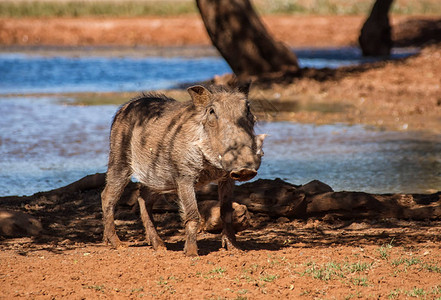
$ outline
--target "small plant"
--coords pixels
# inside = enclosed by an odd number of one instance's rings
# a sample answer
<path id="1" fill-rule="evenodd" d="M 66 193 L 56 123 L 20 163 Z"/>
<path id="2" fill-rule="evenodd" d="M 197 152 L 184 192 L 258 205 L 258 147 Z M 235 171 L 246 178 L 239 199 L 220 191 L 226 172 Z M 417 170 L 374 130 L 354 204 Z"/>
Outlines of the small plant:
<path id="1" fill-rule="evenodd" d="M 410 258 L 402 258 L 401 256 L 401 258 L 393 260 L 391 263 L 394 266 L 398 266 L 403 264 L 407 266 L 410 266 L 415 265 L 421 263 L 421 260 L 417 258 L 414 257 Z"/>
<path id="2" fill-rule="evenodd" d="M 310 274 L 313 278 L 322 280 L 327 281 L 336 277 L 343 277 L 343 275 L 341 271 L 341 266 L 335 262 L 331 262 L 321 267 L 318 266 L 314 263 L 310 263 L 306 264 L 311 267 L 305 270 L 304 274 Z"/>
<path id="3" fill-rule="evenodd" d="M 441 286 L 436 286 L 433 288 L 432 289 L 431 293 L 437 295 L 441 295 Z"/>
<path id="4" fill-rule="evenodd" d="M 331 280 L 339 278 L 341 279 L 346 278 L 348 274 L 352 274 L 367 271 L 372 267 L 373 263 L 363 262 L 357 262 L 353 263 L 343 262 L 345 263 L 330 262 L 321 266 L 317 266 L 314 262 L 307 263 L 308 268 L 304 272 L 299 274 L 302 276 L 306 274 L 310 274 L 313 278 L 318 279 L 325 281 Z M 367 277 L 356 277 L 349 281 L 356 285 L 367 286 Z"/>
<path id="5" fill-rule="evenodd" d="M 195 257 L 191 259 L 191 266 L 193 266 L 197 265 L 200 259 L 199 257 Z"/>
<path id="6" fill-rule="evenodd" d="M 404 293 L 408 296 L 413 297 L 420 297 L 426 295 L 426 293 L 424 289 L 420 288 L 418 288 L 414 287 L 411 291 L 407 291 Z"/>
<path id="7" fill-rule="evenodd" d="M 144 288 L 142 287 L 138 288 L 133 288 L 129 291 L 132 293 L 139 292 L 143 292 L 144 290 Z"/>
<path id="8" fill-rule="evenodd" d="M 398 298 L 400 294 L 400 290 L 398 289 L 394 289 L 396 290 L 391 291 L 388 296 L 388 299 L 394 299 Z"/>
<path id="9" fill-rule="evenodd" d="M 439 273 L 441 273 L 441 267 L 439 267 L 439 266 L 427 263 L 425 263 L 422 265 L 422 269 L 424 269 L 430 272 Z"/>
<path id="10" fill-rule="evenodd" d="M 362 272 L 368 270 L 372 267 L 373 263 L 361 262 L 357 262 L 349 265 L 349 269 L 351 273 L 358 272 Z"/>
<path id="11" fill-rule="evenodd" d="M 157 284 L 160 285 L 167 285 L 168 283 L 168 281 L 167 280 L 163 280 L 165 279 L 161 276 L 158 281 Z"/>
<path id="12" fill-rule="evenodd" d="M 347 300 L 357 298 L 362 298 L 362 297 L 359 291 L 357 291 L 356 294 L 350 294 L 344 297 L 345 300 Z"/>
<path id="13" fill-rule="evenodd" d="M 359 286 L 368 286 L 368 282 L 366 277 L 356 277 L 351 279 L 352 284 Z"/>
<path id="14" fill-rule="evenodd" d="M 225 271 L 227 270 L 221 267 L 216 267 L 211 270 L 203 275 L 203 278 L 208 279 L 216 278 L 220 278 L 223 277 L 223 273 L 227 272 Z"/>
<path id="15" fill-rule="evenodd" d="M 243 295 L 248 293 L 248 290 L 246 289 L 241 289 L 243 290 L 238 290 L 237 293 Z"/>
<path id="16" fill-rule="evenodd" d="M 221 267 L 216 268 L 212 269 L 209 273 L 214 274 L 223 274 L 226 270 Z"/>
<path id="17" fill-rule="evenodd" d="M 388 260 L 389 256 L 388 250 L 392 248 L 393 247 L 393 243 L 394 239 L 392 239 L 389 243 L 385 244 L 382 245 L 379 249 L 380 257 L 385 260 Z"/>
<path id="18" fill-rule="evenodd" d="M 160 293 L 164 293 L 167 291 L 171 294 L 175 294 L 176 292 L 175 288 L 170 284 L 169 285 L 169 280 L 175 280 L 175 277 L 173 276 L 169 276 L 166 281 L 162 276 L 161 276 L 157 283 L 159 285 L 163 287 L 165 289 Z"/>
<path id="19" fill-rule="evenodd" d="M 90 286 L 86 285 L 87 286 L 83 286 L 83 288 L 88 289 L 92 289 L 92 290 L 104 292 L 105 286 L 103 285 L 94 285 Z"/>
<path id="20" fill-rule="evenodd" d="M 277 276 L 279 275 L 271 275 L 269 274 L 261 278 L 262 281 L 268 282 L 272 282 L 279 277 Z"/>

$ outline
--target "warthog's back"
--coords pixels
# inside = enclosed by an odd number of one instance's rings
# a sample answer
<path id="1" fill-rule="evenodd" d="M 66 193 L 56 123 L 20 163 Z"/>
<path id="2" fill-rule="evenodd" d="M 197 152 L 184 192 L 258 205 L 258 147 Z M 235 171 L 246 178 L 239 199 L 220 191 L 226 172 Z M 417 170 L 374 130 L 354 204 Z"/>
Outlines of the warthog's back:
<path id="1" fill-rule="evenodd" d="M 135 177 L 141 182 L 153 190 L 160 192 L 167 192 L 175 189 L 175 180 L 181 176 L 198 174 L 203 166 L 202 155 L 199 150 L 198 143 L 202 130 L 197 110 L 191 102 L 181 103 L 162 95 L 148 94 L 133 100 L 122 106 L 115 116 L 111 131 L 111 152 L 120 158 L 120 163 L 129 164 Z"/>

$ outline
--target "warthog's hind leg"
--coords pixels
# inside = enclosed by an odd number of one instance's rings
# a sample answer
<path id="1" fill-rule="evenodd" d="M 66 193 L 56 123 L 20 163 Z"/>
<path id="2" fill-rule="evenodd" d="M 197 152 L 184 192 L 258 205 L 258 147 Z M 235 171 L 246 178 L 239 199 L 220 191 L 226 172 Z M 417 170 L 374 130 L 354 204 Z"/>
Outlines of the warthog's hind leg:
<path id="1" fill-rule="evenodd" d="M 108 170 L 106 178 L 106 185 L 101 195 L 103 215 L 104 228 L 103 239 L 105 243 L 110 243 L 114 248 L 118 248 L 123 246 L 121 242 L 116 233 L 114 219 L 115 207 L 123 192 L 125 187 L 128 183 L 130 179 L 130 173 L 127 171 L 124 177 L 124 172 L 120 173 L 117 177 L 113 174 L 112 170 Z"/>
<path id="2" fill-rule="evenodd" d="M 141 190 L 140 196 L 138 197 L 138 201 L 140 210 L 141 218 L 146 232 L 145 233 L 147 242 L 152 245 L 155 250 L 167 250 L 163 241 L 159 236 L 155 228 L 153 221 L 152 208 L 154 204 L 158 198 L 158 196 L 149 192 L 148 188 L 144 187 Z"/>
<path id="3" fill-rule="evenodd" d="M 218 185 L 218 195 L 220 203 L 220 212 L 223 225 L 222 238 L 222 247 L 230 250 L 235 249 L 240 250 L 240 246 L 238 244 L 236 240 L 235 233 L 232 222 L 233 220 L 233 215 L 232 200 L 234 185 L 234 181 L 229 178 L 219 180 Z"/>

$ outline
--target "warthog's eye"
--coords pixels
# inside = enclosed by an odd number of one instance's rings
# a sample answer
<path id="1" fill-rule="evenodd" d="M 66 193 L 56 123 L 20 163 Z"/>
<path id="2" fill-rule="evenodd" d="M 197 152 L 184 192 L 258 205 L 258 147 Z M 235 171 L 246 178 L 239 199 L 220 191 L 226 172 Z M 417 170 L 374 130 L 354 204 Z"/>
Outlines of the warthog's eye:
<path id="1" fill-rule="evenodd" d="M 252 122 L 256 122 L 256 117 L 252 114 L 250 104 L 247 100 L 246 105 L 246 114 L 247 118 L 251 120 Z"/>
<path id="2" fill-rule="evenodd" d="M 251 113 L 250 105 L 248 101 L 246 103 L 246 111 L 247 115 L 250 115 Z"/>
<path id="3" fill-rule="evenodd" d="M 217 118 L 218 118 L 215 111 L 213 107 L 210 107 L 208 110 L 207 122 L 209 126 L 215 126 Z"/>

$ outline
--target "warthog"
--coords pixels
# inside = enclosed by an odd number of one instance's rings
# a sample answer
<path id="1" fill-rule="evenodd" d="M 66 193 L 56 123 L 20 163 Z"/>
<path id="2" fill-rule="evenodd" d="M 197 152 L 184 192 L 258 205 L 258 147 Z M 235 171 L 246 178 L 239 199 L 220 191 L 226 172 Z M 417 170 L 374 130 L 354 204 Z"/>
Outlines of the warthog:
<path id="1" fill-rule="evenodd" d="M 132 100 L 122 106 L 114 117 L 110 137 L 110 150 L 105 188 L 102 193 L 102 203 L 104 227 L 104 241 L 117 248 L 121 246 L 121 242 L 116 233 L 114 221 L 114 208 L 132 175 L 139 180 L 143 187 L 138 198 L 141 216 L 146 232 L 146 240 L 156 249 L 165 249 L 164 243 L 156 231 L 152 217 L 152 206 L 159 195 L 166 193 L 177 193 L 182 220 L 185 224 L 186 240 L 184 250 L 185 254 L 191 256 L 197 255 L 197 233 L 200 220 L 194 188 L 214 181 L 218 181 L 218 196 L 221 203 L 221 218 L 223 222 L 222 247 L 237 248 L 234 230 L 232 226 L 232 194 L 235 181 L 248 181 L 256 175 L 263 155 L 262 146 L 265 135 L 255 135 L 254 131 L 255 117 L 250 110 L 248 99 L 249 84 L 238 88 L 191 86 L 188 90 L 192 100 L 184 103 L 178 102 L 161 94 L 148 94 Z"/>

